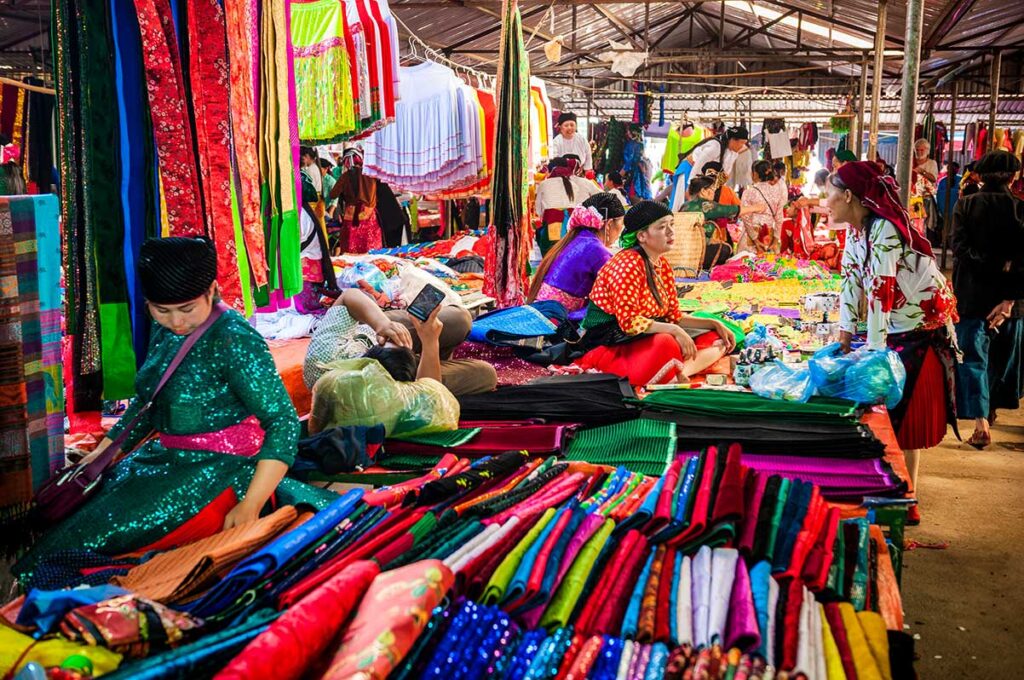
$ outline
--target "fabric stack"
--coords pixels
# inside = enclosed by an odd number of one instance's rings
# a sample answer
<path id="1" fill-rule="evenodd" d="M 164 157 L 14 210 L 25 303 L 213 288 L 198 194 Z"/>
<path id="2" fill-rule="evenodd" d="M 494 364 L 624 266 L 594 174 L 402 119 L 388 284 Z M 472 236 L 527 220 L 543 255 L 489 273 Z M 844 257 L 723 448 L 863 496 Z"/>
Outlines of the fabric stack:
<path id="1" fill-rule="evenodd" d="M 63 587 L 115 578 L 116 585 L 61 594 L 37 591 L 3 609 L 25 632 L 59 630 L 74 652 L 110 664 L 110 652 L 126 656 L 116 677 L 172 677 L 188 671 L 227 678 L 253 677 L 273 666 L 276 677 L 297 678 L 317 667 L 319 677 L 342 678 L 372 666 L 374 677 L 421 677 L 433 667 L 469 679 L 486 657 L 493 660 L 495 677 L 524 677 L 523 669 L 551 665 L 590 678 L 596 663 L 618 668 L 624 657 L 647 668 L 687 667 L 725 658 L 816 678 L 831 677 L 831 667 L 888 678 L 890 636 L 903 636 L 900 600 L 884 539 L 865 519 L 843 520 L 812 483 L 757 472 L 744 467 L 740 447 L 675 457 L 661 477 L 513 451 L 473 461 L 451 457 L 421 478 L 370 492 L 352 490 L 313 516 L 287 506 L 249 526 L 176 536 L 147 547 L 150 557 L 96 570 L 97 559 L 70 552 L 54 557 L 63 568 Z M 53 590 L 56 572 L 38 569 L 29 584 Z M 11 648 L 27 648 L 31 637 L 13 638 Z M 451 667 L 456 652 L 469 665 Z M 35 658 L 31 648 L 21 662 Z"/>
<path id="2" fill-rule="evenodd" d="M 385 182 L 395 189 L 423 194 L 433 194 L 475 186 L 490 173 L 488 162 L 493 166 L 493 155 L 488 159 L 487 151 L 488 129 L 492 130 L 495 113 L 493 95 L 464 84 L 449 67 L 428 61 L 418 65 L 401 69 L 399 102 L 396 107 L 396 123 L 377 132 L 365 141 L 364 172 Z"/>
<path id="3" fill-rule="evenodd" d="M 0 525 L 10 528 L 23 520 L 35 490 L 64 462 L 64 417 L 61 338 L 62 320 L 60 240 L 57 197 L 51 195 L 30 197 L 0 198 L 0 277 L 4 282 L 0 297 L 0 439 L 3 443 L 3 466 L 0 473 Z"/>
<path id="4" fill-rule="evenodd" d="M 326 145 L 365 137 L 393 121 L 399 96 L 398 35 L 397 25 L 386 0 L 317 0 L 291 3 L 291 36 L 295 51 L 295 81 L 298 106 L 298 129 L 300 141 L 308 145 Z"/>

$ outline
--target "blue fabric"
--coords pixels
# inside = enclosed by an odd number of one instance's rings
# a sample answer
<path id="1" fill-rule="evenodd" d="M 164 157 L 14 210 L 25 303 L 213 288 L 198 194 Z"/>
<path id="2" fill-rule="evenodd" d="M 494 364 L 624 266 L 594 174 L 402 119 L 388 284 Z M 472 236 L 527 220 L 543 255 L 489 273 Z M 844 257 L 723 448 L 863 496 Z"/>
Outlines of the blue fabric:
<path id="1" fill-rule="evenodd" d="M 526 338 L 542 337 L 554 335 L 558 327 L 548 319 L 551 315 L 562 320 L 567 319 L 567 312 L 561 304 L 553 301 L 542 301 L 533 304 L 497 310 L 481 316 L 474 321 L 468 339 L 475 342 L 499 344 L 503 341 Z"/>
<path id="2" fill-rule="evenodd" d="M 552 636 L 545 640 L 530 667 L 522 680 L 545 680 L 556 676 L 563 660 L 572 643 L 573 628 L 558 628 Z"/>
<path id="3" fill-rule="evenodd" d="M 964 319 L 955 325 L 958 344 L 963 354 L 963 362 L 956 365 L 956 396 L 958 417 L 965 419 L 988 418 L 991 411 L 990 394 L 989 359 L 991 340 L 987 330 L 987 321 L 983 319 Z"/>
<path id="4" fill-rule="evenodd" d="M 637 633 L 638 623 L 644 591 L 651 572 L 656 551 L 653 547 L 635 586 L 630 598 L 629 604 L 623 619 L 621 634 L 623 638 L 635 639 Z"/>
<path id="5" fill-rule="evenodd" d="M 684 556 L 682 553 L 676 553 L 672 577 L 672 585 L 670 591 L 669 618 L 670 634 L 670 638 L 674 645 L 681 644 L 679 632 L 678 609 L 678 596 L 679 586 L 681 579 Z"/>
<path id="6" fill-rule="evenodd" d="M 531 665 L 536 658 L 547 638 L 547 632 L 541 629 L 526 632 L 521 639 L 505 676 L 507 680 L 524 680 Z"/>
<path id="7" fill-rule="evenodd" d="M 762 656 L 766 656 L 768 639 L 769 605 L 769 582 L 771 578 L 771 565 L 766 561 L 760 561 L 749 572 L 752 594 L 760 635 L 760 646 L 757 651 Z"/>
<path id="8" fill-rule="evenodd" d="M 278 569 L 349 516 L 361 501 L 364 492 L 359 489 L 352 489 L 302 525 L 278 538 L 238 564 L 212 589 L 204 597 L 182 608 L 200 617 L 205 617 L 223 610 L 229 606 L 254 585 Z"/>
<path id="9" fill-rule="evenodd" d="M 773 571 L 780 573 L 788 569 L 798 533 L 801 529 L 807 512 L 813 489 L 813 483 L 794 480 L 784 509 L 775 551 L 773 557 Z"/>
<path id="10" fill-rule="evenodd" d="M 544 604 L 549 600 L 556 585 L 555 581 L 561 568 L 564 555 L 568 545 L 577 532 L 582 523 L 588 514 L 585 510 L 575 506 L 572 510 L 573 515 L 566 526 L 564 532 L 558 539 L 545 566 L 545 571 L 540 590 L 537 597 L 537 604 Z"/>
<path id="11" fill-rule="evenodd" d="M 689 459 L 680 478 L 678 489 L 673 504 L 673 516 L 669 525 L 652 538 L 652 542 L 657 543 L 666 541 L 682 532 L 689 524 L 690 519 L 686 514 L 688 509 L 690 497 L 694 492 L 700 460 L 697 456 Z"/>
<path id="12" fill-rule="evenodd" d="M 938 214 L 940 218 L 945 215 L 946 197 L 947 189 L 949 186 L 949 176 L 947 175 L 938 181 L 935 198 L 937 206 Z M 951 191 L 950 210 L 954 210 L 959 198 L 960 183 L 963 176 L 957 174 L 954 179 Z"/>
<path id="13" fill-rule="evenodd" d="M 558 509 L 530 547 L 524 554 L 507 588 L 503 604 L 512 602 L 524 594 L 529 577 L 538 554 L 549 537 L 558 521 L 565 512 L 570 511 L 564 506 Z"/>
<path id="14" fill-rule="evenodd" d="M 58 590 L 54 591 L 33 589 L 29 592 L 15 622 L 22 626 L 33 626 L 39 629 L 32 634 L 37 640 L 52 631 L 68 612 L 81 606 L 92 605 L 121 595 L 130 594 L 126 589 L 110 585 L 101 585 L 88 588 L 82 588 L 71 590 Z"/>
<path id="15" fill-rule="evenodd" d="M 592 680 L 615 680 L 621 658 L 625 648 L 625 641 L 619 638 L 605 635 L 602 641 L 602 647 L 597 660 L 588 677 Z"/>
<path id="16" fill-rule="evenodd" d="M 147 189 L 145 182 L 140 180 L 147 176 L 145 146 L 142 141 L 147 139 L 146 126 L 147 103 L 142 65 L 141 38 L 133 0 L 110 0 L 111 10 L 120 142 L 120 187 L 124 231 L 123 252 L 129 308 L 132 320 L 132 341 L 138 369 L 145 358 L 148 341 L 148 319 L 140 282 L 136 275 L 136 261 L 140 245 L 147 235 L 146 213 Z"/>
<path id="17" fill-rule="evenodd" d="M 682 191 L 684 196 L 687 189 L 690 174 L 694 168 L 689 161 L 684 160 L 679 163 L 673 176 L 673 188 L 669 202 L 670 207 L 676 205 L 676 198 L 677 192 Z M 679 203 L 682 204 L 682 197 L 680 197 Z"/>
<path id="18" fill-rule="evenodd" d="M 642 680 L 662 680 L 669 659 L 670 653 L 668 649 L 663 643 L 657 642 L 652 645 L 650 660 Z"/>
<path id="19" fill-rule="evenodd" d="M 642 526 L 648 522 L 653 515 L 659 497 L 662 491 L 664 484 L 664 476 L 661 476 L 650 491 L 638 510 L 632 515 L 616 527 L 614 534 L 622 534 L 635 527 Z"/>

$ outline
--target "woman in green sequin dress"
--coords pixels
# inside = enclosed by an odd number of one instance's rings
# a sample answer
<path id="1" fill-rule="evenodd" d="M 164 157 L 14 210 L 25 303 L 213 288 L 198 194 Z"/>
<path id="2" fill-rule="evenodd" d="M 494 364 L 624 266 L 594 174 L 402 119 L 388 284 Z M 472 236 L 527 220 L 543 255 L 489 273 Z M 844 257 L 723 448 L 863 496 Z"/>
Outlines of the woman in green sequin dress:
<path id="1" fill-rule="evenodd" d="M 41 557 L 61 549 L 87 549 L 111 556 L 131 552 L 159 540 L 189 520 L 230 487 L 240 501 L 225 517 L 225 528 L 255 520 L 275 491 L 278 505 L 304 503 L 321 509 L 336 498 L 336 494 L 285 477 L 296 451 L 300 428 L 297 416 L 264 340 L 240 313 L 227 309 L 197 342 L 129 434 L 123 448 L 133 452 L 107 472 L 101 490 L 81 508 L 46 534 L 14 568 L 14 572 L 27 577 Z M 136 378 L 137 395 L 121 419 L 92 455 L 97 455 L 141 412 L 186 337 L 208 319 L 216 299 L 216 255 L 206 239 L 171 238 L 147 241 L 140 252 L 139 275 L 153 321 L 147 357 Z M 153 432 L 156 436 L 139 445 Z"/>

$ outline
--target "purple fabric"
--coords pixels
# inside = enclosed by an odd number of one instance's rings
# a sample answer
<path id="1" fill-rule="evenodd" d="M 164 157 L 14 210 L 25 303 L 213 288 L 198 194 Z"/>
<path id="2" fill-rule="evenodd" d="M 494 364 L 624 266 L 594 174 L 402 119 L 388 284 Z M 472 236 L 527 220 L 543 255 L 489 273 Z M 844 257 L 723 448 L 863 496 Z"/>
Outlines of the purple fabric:
<path id="1" fill-rule="evenodd" d="M 854 498 L 865 495 L 901 494 L 907 488 L 883 459 L 852 460 L 847 459 L 743 454 L 743 464 L 764 475 L 777 474 L 788 477 L 801 479 L 818 485 L 826 498 Z"/>
<path id="2" fill-rule="evenodd" d="M 724 649 L 736 647 L 745 652 L 753 652 L 761 645 L 760 633 L 751 588 L 751 584 L 746 564 L 743 560 L 737 560 L 736 571 L 729 608 Z"/>
<path id="3" fill-rule="evenodd" d="M 595 232 L 586 229 L 580 231 L 571 244 L 566 247 L 551 265 L 543 282 L 576 297 L 586 298 L 590 293 L 599 270 L 613 255 L 603 244 Z"/>
<path id="4" fill-rule="evenodd" d="M 523 385 L 534 379 L 552 375 L 547 369 L 537 364 L 531 363 L 516 356 L 513 347 L 502 347 L 468 341 L 456 347 L 452 355 L 452 359 L 479 359 L 491 364 L 497 372 L 499 385 Z"/>
<path id="5" fill-rule="evenodd" d="M 798 309 L 765 307 L 760 309 L 760 314 L 770 315 L 793 319 L 800 319 L 800 312 Z"/>

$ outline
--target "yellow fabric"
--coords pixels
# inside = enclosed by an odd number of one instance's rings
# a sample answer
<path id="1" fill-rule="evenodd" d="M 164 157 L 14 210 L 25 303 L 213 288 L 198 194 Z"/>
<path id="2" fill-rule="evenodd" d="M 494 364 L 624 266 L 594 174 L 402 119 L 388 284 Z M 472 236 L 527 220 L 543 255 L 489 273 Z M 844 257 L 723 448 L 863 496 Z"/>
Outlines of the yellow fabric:
<path id="1" fill-rule="evenodd" d="M 889 651 L 886 622 L 880 614 L 870 611 L 857 612 L 857 617 L 859 621 L 880 672 L 884 680 L 892 680 L 891 671 L 889 664 Z"/>
<path id="2" fill-rule="evenodd" d="M 36 643 L 33 638 L 6 627 L 0 627 L 0 675 L 5 675 L 12 670 L 15 663 L 19 664 L 13 671 L 19 671 L 29 662 L 35 661 L 44 667 L 60 666 L 68 657 L 78 654 L 87 657 L 93 664 L 94 674 L 98 676 L 109 673 L 117 669 L 124 657 L 103 647 L 91 646 L 67 641 L 60 638 L 55 638 Z M 25 653 L 31 645 L 31 650 Z"/>
<path id="3" fill-rule="evenodd" d="M 539 145 L 540 157 L 544 159 L 548 158 L 549 154 L 550 127 L 550 116 L 545 107 L 540 93 L 535 89 L 531 89 L 531 101 L 532 105 L 537 111 L 539 123 Z"/>
<path id="4" fill-rule="evenodd" d="M 823 606 L 819 604 L 823 635 L 823 651 L 826 664 L 827 680 L 847 680 L 840 653 L 836 642 L 826 617 Z"/>
<path id="5" fill-rule="evenodd" d="M 486 139 L 487 135 L 486 118 L 485 111 L 480 101 L 476 91 L 471 89 L 478 113 L 480 136 L 480 144 L 482 163 L 480 177 L 486 176 L 491 165 L 491 161 L 488 152 Z"/>
<path id="6" fill-rule="evenodd" d="M 854 609 L 851 603 L 840 603 L 839 608 L 853 658 L 858 680 L 883 680 L 883 676 Z"/>
<path id="7" fill-rule="evenodd" d="M 679 154 L 686 156 L 705 136 L 703 128 L 695 125 L 692 134 L 684 139 L 674 124 L 669 131 L 664 152 L 661 161 L 662 171 L 673 175 L 679 162 Z"/>

